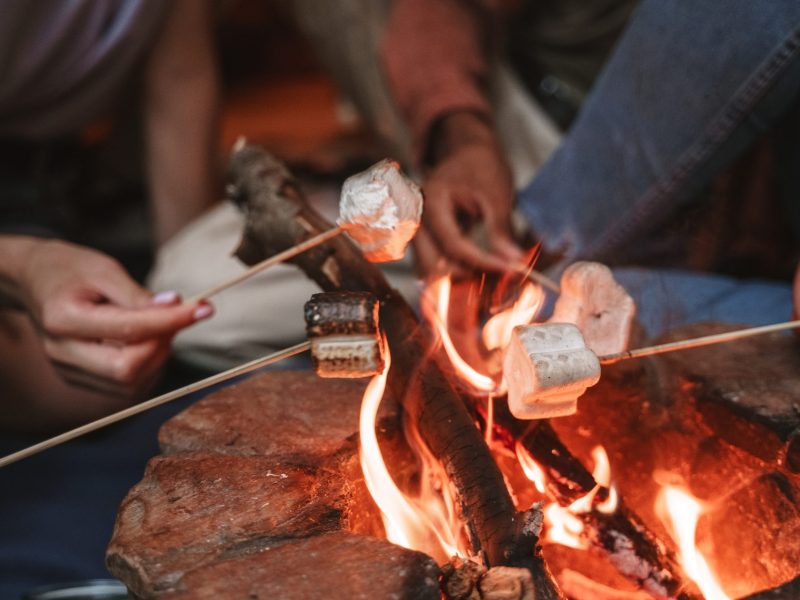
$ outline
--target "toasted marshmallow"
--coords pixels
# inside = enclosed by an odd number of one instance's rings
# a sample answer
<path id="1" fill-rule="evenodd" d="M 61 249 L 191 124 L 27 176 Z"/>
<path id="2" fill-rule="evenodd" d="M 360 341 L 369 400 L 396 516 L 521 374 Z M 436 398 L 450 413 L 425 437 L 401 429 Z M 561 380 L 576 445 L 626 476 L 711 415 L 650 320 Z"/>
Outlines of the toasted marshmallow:
<path id="1" fill-rule="evenodd" d="M 596 355 L 586 347 L 581 333 L 575 325 L 567 323 L 547 323 L 537 325 L 519 326 L 515 328 L 504 358 L 504 375 L 508 389 L 509 408 L 514 416 L 521 419 L 541 419 L 574 414 L 577 409 L 577 398 L 600 379 L 600 364 Z"/>
<path id="2" fill-rule="evenodd" d="M 312 363 L 318 375 L 325 378 L 354 378 L 367 377 L 380 373 L 384 367 L 383 346 L 378 327 L 379 303 L 375 297 L 366 292 L 329 292 L 316 294 L 305 304 L 305 315 L 308 337 L 310 341 Z"/>
<path id="3" fill-rule="evenodd" d="M 385 159 L 363 172 L 350 177 L 344 182 L 341 194 L 338 223 L 361 248 L 366 258 L 373 262 L 384 262 L 402 259 L 408 244 L 414 236 L 420 224 L 423 204 L 423 198 L 419 187 L 401 173 L 398 163 L 389 159 Z"/>
<path id="4" fill-rule="evenodd" d="M 561 294 L 556 303 L 550 323 L 574 323 L 581 332 L 587 347 L 598 356 L 619 353 L 628 348 L 636 308 L 633 300 L 623 287 L 617 283 L 609 267 L 595 262 L 576 262 L 566 269 L 562 276 L 560 284 Z"/>

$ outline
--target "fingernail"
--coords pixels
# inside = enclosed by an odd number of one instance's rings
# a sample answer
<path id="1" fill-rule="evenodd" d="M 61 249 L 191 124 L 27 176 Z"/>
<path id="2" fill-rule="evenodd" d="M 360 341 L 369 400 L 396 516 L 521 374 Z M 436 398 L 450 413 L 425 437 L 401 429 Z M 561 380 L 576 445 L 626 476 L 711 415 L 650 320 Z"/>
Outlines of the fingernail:
<path id="1" fill-rule="evenodd" d="M 195 320 L 200 320 L 208 317 L 212 315 L 214 311 L 213 305 L 203 302 L 194 310 L 193 316 Z"/>
<path id="2" fill-rule="evenodd" d="M 164 291 L 158 293 L 151 298 L 151 303 L 154 305 L 169 305 L 174 303 L 178 301 L 180 297 L 178 293 L 174 291 Z"/>

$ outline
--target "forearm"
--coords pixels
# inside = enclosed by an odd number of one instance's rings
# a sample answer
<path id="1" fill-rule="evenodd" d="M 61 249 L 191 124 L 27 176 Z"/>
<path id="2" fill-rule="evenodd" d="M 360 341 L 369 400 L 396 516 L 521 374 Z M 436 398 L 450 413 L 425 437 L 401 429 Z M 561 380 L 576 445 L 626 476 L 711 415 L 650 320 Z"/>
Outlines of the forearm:
<path id="1" fill-rule="evenodd" d="M 157 44 L 147 68 L 145 105 L 146 115 L 146 146 L 150 194 L 156 239 L 160 245 L 214 202 L 218 185 L 216 151 L 217 146 L 219 89 L 211 26 L 210 3 L 196 0 L 181 0 L 174 3 L 173 11 Z"/>
<path id="2" fill-rule="evenodd" d="M 408 122 L 417 160 L 421 162 L 428 158 L 436 133 L 433 128 L 443 117 L 457 112 L 479 115 L 487 122 L 491 122 L 491 112 L 485 88 L 488 70 L 484 29 L 477 9 L 463 0 L 395 0 L 387 27 L 382 47 L 382 58 L 390 88 L 398 107 Z"/>

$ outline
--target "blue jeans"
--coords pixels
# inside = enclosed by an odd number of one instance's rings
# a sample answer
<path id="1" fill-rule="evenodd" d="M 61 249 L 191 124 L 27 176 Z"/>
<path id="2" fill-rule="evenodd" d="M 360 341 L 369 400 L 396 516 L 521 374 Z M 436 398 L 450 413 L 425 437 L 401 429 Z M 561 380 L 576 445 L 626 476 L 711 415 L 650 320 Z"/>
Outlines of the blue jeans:
<path id="1" fill-rule="evenodd" d="M 519 196 L 519 206 L 547 252 L 564 256 L 564 264 L 582 258 L 617 264 L 639 264 L 646 240 L 658 239 L 660 226 L 695 199 L 698 191 L 796 104 L 800 95 L 800 3 L 795 0 L 728 0 L 722 3 L 711 0 L 644 0 L 629 24 L 562 145 Z"/>
<path id="2" fill-rule="evenodd" d="M 673 216 L 697 200 L 698 192 L 786 113 L 796 108 L 800 97 L 800 3 L 795 0 L 728 0 L 722 3 L 705 0 L 643 0 L 561 146 L 519 196 L 519 207 L 548 253 L 563 256 L 559 267 L 580 259 L 599 260 L 614 265 L 635 265 L 648 261 L 654 245 L 665 238 L 661 229 Z M 616 275 L 637 302 L 639 317 L 649 335 L 657 335 L 672 327 L 709 319 L 761 325 L 790 318 L 792 303 L 790 285 L 705 276 L 686 272 L 622 269 Z"/>

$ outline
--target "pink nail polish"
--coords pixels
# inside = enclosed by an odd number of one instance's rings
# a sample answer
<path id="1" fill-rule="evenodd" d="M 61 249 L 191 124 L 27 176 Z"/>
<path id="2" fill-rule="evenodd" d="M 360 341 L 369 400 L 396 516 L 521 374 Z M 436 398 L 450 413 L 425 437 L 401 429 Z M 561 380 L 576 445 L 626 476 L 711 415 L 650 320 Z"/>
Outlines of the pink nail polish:
<path id="1" fill-rule="evenodd" d="M 195 320 L 200 320 L 208 317 L 212 315 L 214 311 L 213 306 L 207 303 L 202 303 L 194 310 L 193 316 Z"/>
<path id="2" fill-rule="evenodd" d="M 178 301 L 180 297 L 178 293 L 174 291 L 164 291 L 158 293 L 151 298 L 151 303 L 155 305 L 169 305 L 174 303 Z"/>

